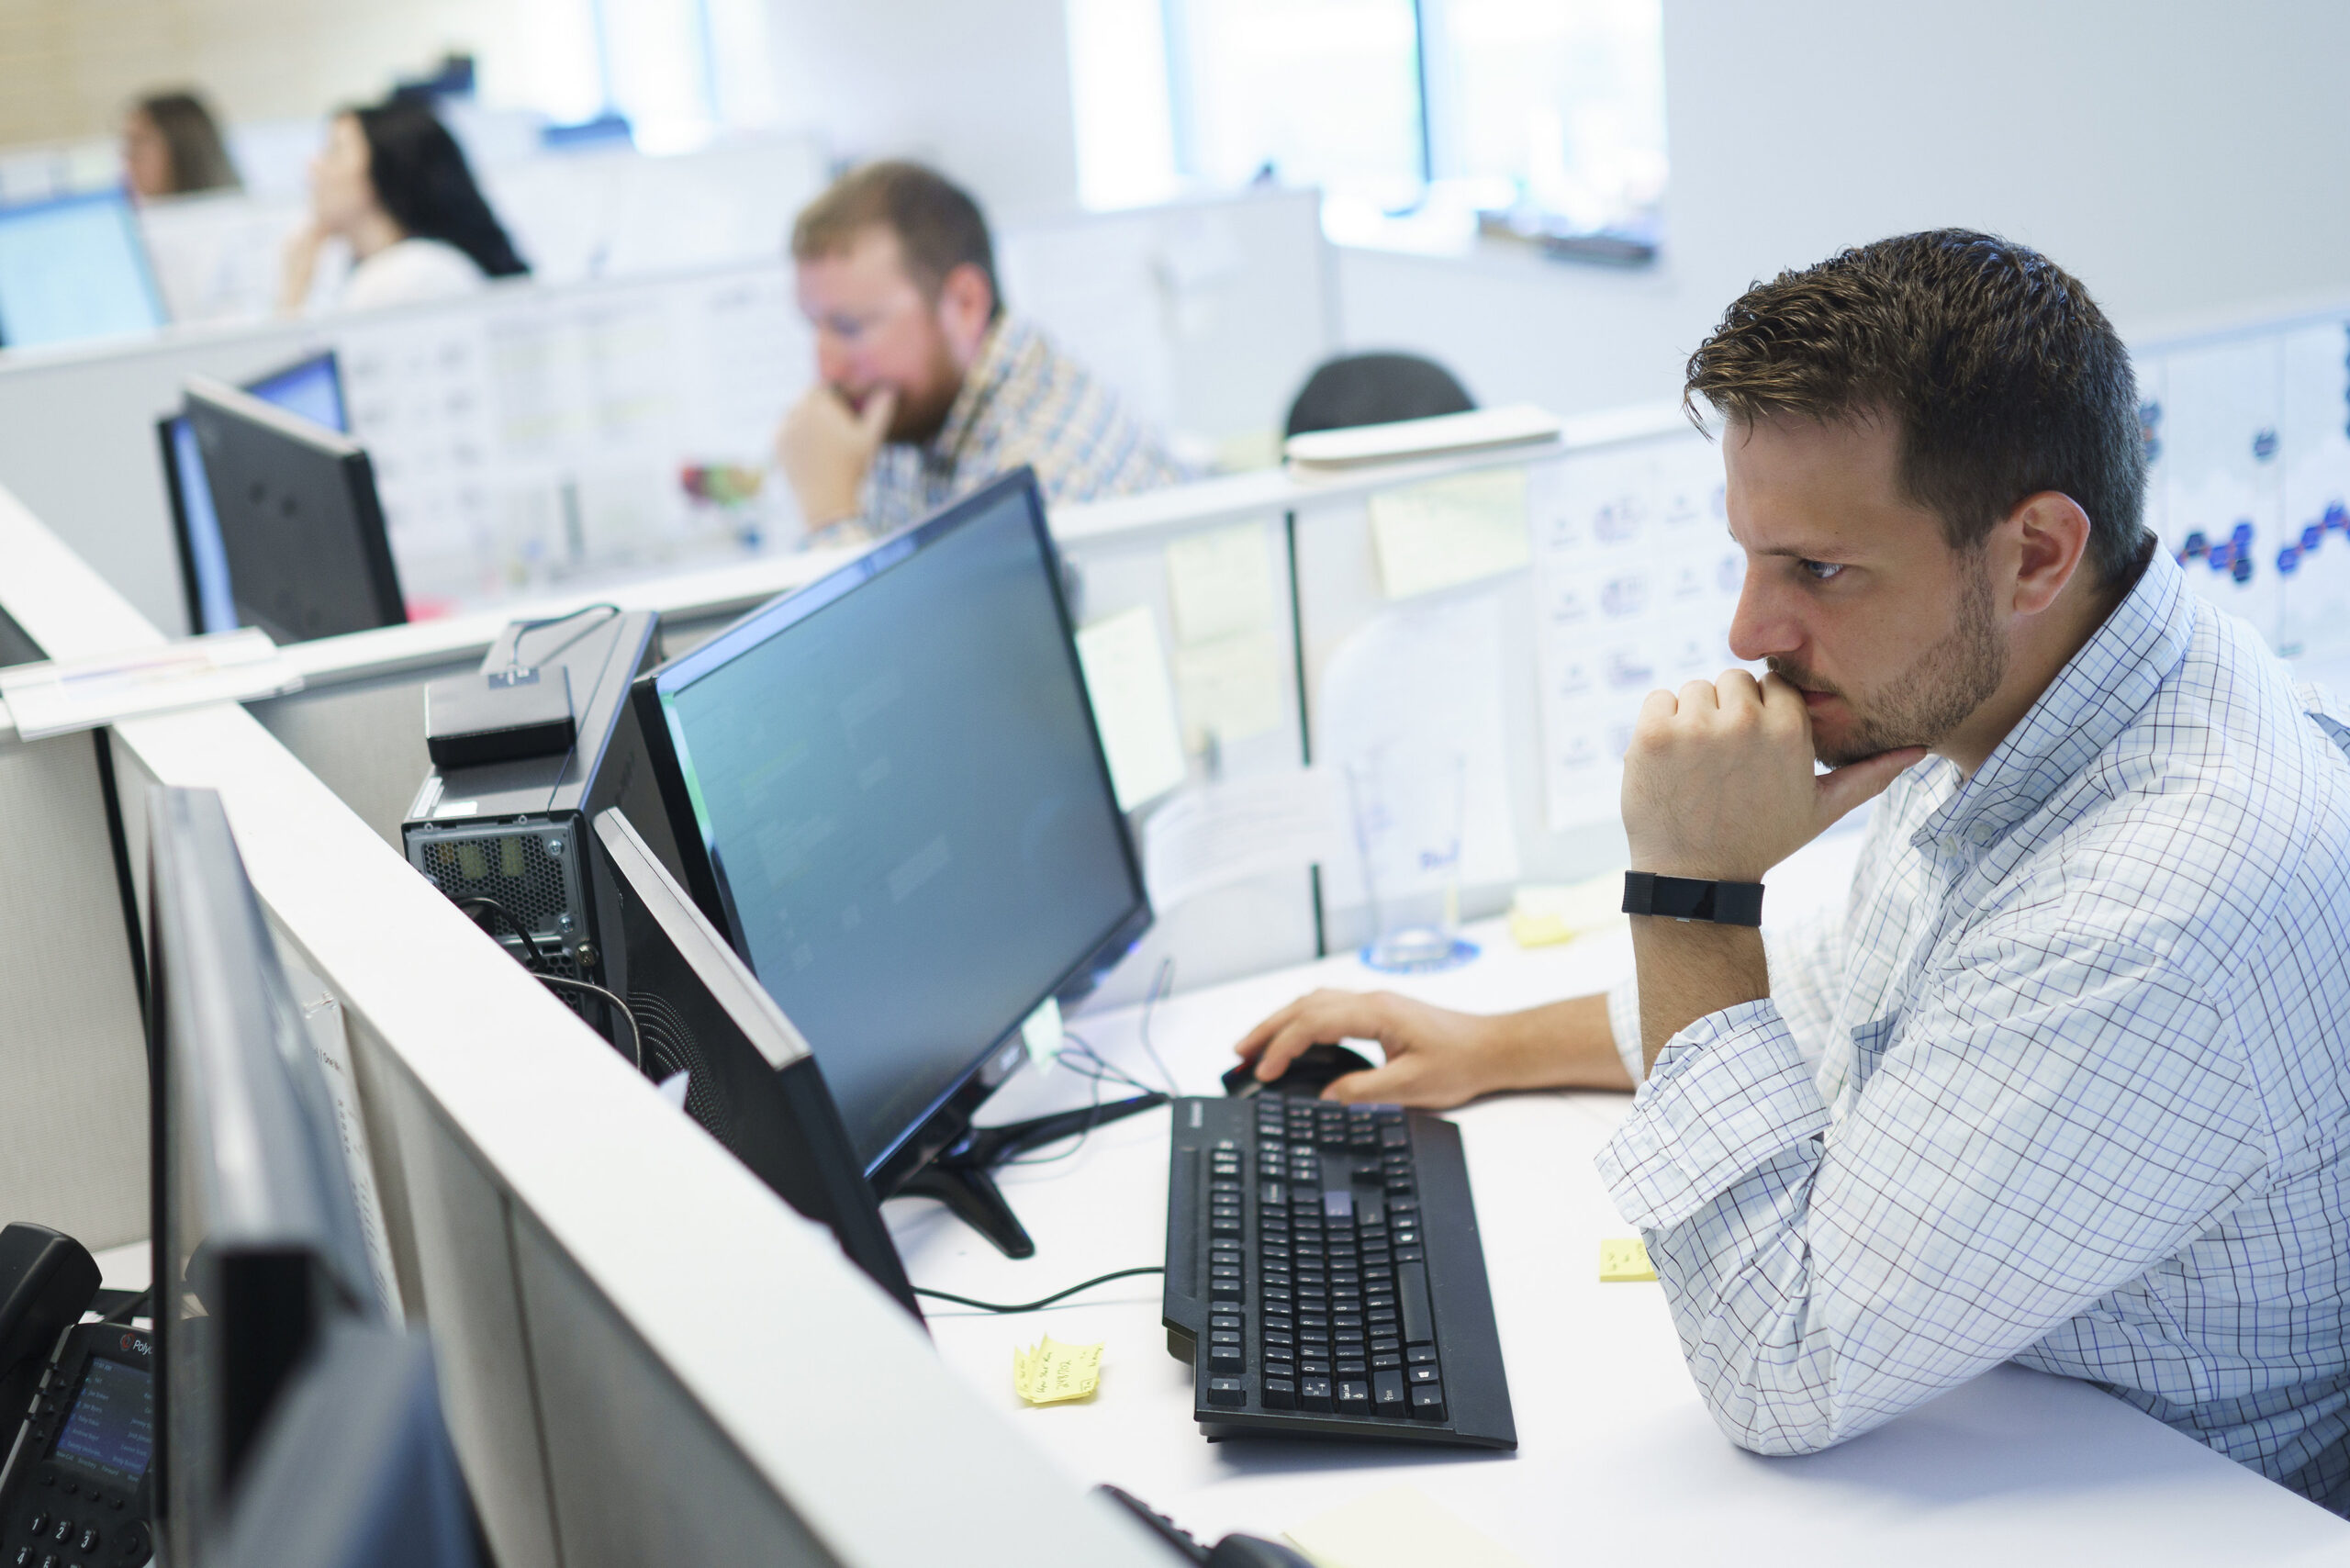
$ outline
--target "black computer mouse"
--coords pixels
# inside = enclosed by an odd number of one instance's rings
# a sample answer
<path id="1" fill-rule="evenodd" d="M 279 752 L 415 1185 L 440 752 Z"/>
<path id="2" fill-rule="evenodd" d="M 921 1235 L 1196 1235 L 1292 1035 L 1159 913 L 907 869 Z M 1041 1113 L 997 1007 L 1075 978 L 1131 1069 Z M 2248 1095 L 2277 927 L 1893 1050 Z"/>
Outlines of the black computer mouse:
<path id="1" fill-rule="evenodd" d="M 1320 1043 L 1310 1046 L 1296 1057 L 1280 1079 L 1262 1083 L 1254 1077 L 1255 1060 L 1245 1060 L 1222 1076 L 1227 1095 L 1248 1097 L 1266 1091 L 1315 1098 L 1334 1080 L 1356 1072 L 1372 1070 L 1374 1064 L 1352 1049 L 1335 1044 Z"/>

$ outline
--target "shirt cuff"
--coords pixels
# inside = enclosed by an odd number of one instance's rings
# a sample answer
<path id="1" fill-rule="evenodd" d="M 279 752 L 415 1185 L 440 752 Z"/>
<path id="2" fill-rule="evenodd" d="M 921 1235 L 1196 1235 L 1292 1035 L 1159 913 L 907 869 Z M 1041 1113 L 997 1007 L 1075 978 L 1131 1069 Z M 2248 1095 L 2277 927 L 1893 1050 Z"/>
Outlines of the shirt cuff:
<path id="1" fill-rule="evenodd" d="M 1644 1060 L 1636 977 L 1627 979 L 1606 992 L 1606 1015 L 1615 1047 L 1635 1089 L 1644 1081 Z"/>
<path id="2" fill-rule="evenodd" d="M 1643 1231 L 1676 1226 L 1783 1149 L 1825 1130 L 1830 1119 L 1809 1068 L 1774 1003 L 1766 998 L 1710 1014 L 1684 1028 L 1667 1045 L 1635 1100 L 1632 1114 L 1596 1157 L 1597 1170 L 1627 1223 Z"/>

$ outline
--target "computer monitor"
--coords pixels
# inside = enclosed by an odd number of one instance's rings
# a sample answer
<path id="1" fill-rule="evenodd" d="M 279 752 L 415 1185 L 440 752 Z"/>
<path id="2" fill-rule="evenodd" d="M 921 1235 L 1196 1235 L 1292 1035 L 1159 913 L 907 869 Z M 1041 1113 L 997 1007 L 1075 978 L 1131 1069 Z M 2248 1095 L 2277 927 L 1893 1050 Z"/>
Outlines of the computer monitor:
<path id="1" fill-rule="evenodd" d="M 127 194 L 117 190 L 72 196 L 0 207 L 0 347 L 19 348 L 155 330 L 166 319 Z"/>
<path id="2" fill-rule="evenodd" d="M 199 633 L 229 631 L 240 626 L 224 547 L 194 425 L 184 414 L 173 414 L 158 421 L 158 432 L 191 630 Z M 244 384 L 244 391 L 331 431 L 349 432 L 338 357 L 330 350 Z"/>
<path id="3" fill-rule="evenodd" d="M 645 1070 L 658 1081 L 687 1073 L 686 1112 L 799 1212 L 832 1228 L 846 1255 L 920 1320 L 920 1309 L 820 1067 L 807 1043 L 622 812 L 614 807 L 595 818 L 595 833 L 611 874 L 601 884 L 612 905 L 599 924 L 616 945 L 606 959 L 641 1031 Z"/>
<path id="4" fill-rule="evenodd" d="M 1125 821 L 1118 809 L 1081 673 L 1035 477 L 1024 467 L 639 678 L 641 725 L 691 893 L 813 1047 L 860 1162 L 881 1196 L 909 1189 L 942 1198 L 1013 1257 L 1034 1250 L 966 1143 L 973 1110 L 1024 1058 L 1021 1026 L 1048 1001 L 1080 997 L 1146 931 L 1152 916 Z"/>
<path id="5" fill-rule="evenodd" d="M 186 384 L 184 405 L 204 464 L 238 624 L 260 627 L 281 644 L 402 623 L 407 618 L 367 454 L 359 445 L 312 420 L 218 382 L 197 377 Z"/>
<path id="6" fill-rule="evenodd" d="M 240 1560 L 230 1553 L 257 1455 L 272 1450 L 286 1412 L 314 1405 L 302 1391 L 342 1363 L 330 1350 L 344 1330 L 392 1332 L 372 1282 L 360 1216 L 329 1090 L 215 791 L 157 788 L 149 794 L 152 1272 L 158 1365 L 153 1491 L 160 1556 L 182 1568 L 216 1568 Z M 441 1423 L 396 1425 L 397 1444 L 355 1409 L 375 1486 L 397 1485 L 403 1507 L 427 1511 L 464 1498 Z M 460 1514 L 451 1535 L 471 1544 L 470 1514 Z M 470 1554 L 428 1561 L 470 1565 Z"/>

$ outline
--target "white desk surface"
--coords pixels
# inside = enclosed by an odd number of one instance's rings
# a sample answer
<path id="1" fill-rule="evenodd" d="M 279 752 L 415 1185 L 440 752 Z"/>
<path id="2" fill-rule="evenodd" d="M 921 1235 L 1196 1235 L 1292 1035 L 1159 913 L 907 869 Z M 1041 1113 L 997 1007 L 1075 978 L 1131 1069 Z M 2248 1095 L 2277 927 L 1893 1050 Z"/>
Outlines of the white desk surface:
<path id="1" fill-rule="evenodd" d="M 1462 1128 L 1520 1440 L 1516 1454 L 1303 1440 L 1204 1441 L 1192 1419 L 1192 1370 L 1167 1352 L 1157 1276 L 1121 1281 L 1044 1312 L 1002 1317 L 926 1302 L 938 1353 L 1078 1478 L 1121 1484 L 1207 1540 L 1237 1529 L 1266 1535 L 1404 1480 L 1534 1564 L 1629 1562 L 1985 1564 L 2002 1561 L 2214 1563 L 2350 1562 L 2350 1525 L 2087 1384 L 2004 1366 L 1841 1448 L 1799 1459 L 1764 1459 L 1736 1449 L 1712 1424 L 1692 1385 L 1659 1286 L 1597 1282 L 1599 1240 L 1629 1234 L 1595 1175 L 1591 1159 L 1629 1106 L 1624 1095 L 1547 1093 L 1493 1098 L 1451 1114 Z M 913 1282 L 988 1300 L 1026 1301 L 1113 1269 L 1163 1261 L 1168 1121 L 1159 1110 L 1096 1130 L 1072 1159 L 1003 1172 L 1005 1191 L 1038 1245 L 1033 1260 L 1012 1262 L 932 1202 L 897 1199 L 884 1207 Z M 1473 929 L 1484 954 L 1452 974 L 1398 980 L 1371 973 L 1348 956 L 1175 996 L 1152 1013 L 1151 1040 L 1183 1092 L 1217 1094 L 1233 1043 L 1259 1018 L 1312 987 L 1388 988 L 1467 1009 L 1495 1012 L 1595 990 L 1629 970 L 1629 936 L 1620 929 L 1561 947 L 1520 952 L 1492 922 Z M 1064 1342 L 1106 1342 L 1100 1390 L 1089 1403 L 1026 1408 L 1013 1392 L 1012 1351 L 1048 1332 Z M 1827 839 L 1772 877 L 1780 907 L 1835 895 L 1859 835 Z M 1020 1073 L 988 1107 L 988 1121 L 1008 1121 L 1086 1102 L 1090 1086 L 1070 1072 Z M 1115 1064 L 1149 1082 L 1160 1080 L 1139 1044 L 1137 1008 L 1075 1018 L 1071 1028 Z"/>

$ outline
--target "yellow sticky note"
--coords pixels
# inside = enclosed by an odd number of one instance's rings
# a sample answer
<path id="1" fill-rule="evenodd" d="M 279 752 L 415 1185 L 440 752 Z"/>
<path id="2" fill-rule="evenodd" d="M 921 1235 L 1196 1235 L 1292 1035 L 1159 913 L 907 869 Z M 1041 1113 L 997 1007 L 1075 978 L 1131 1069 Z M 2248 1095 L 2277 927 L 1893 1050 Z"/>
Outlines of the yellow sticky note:
<path id="1" fill-rule="evenodd" d="M 1267 529 L 1263 524 L 1253 522 L 1187 535 L 1167 545 L 1164 554 L 1178 642 L 1188 645 L 1237 635 L 1271 626 L 1277 610 Z"/>
<path id="2" fill-rule="evenodd" d="M 1527 473 L 1522 467 L 1505 467 L 1460 474 L 1372 495 L 1370 503 L 1370 518 L 1383 593 L 1391 599 L 1408 598 L 1525 566 L 1531 560 Z"/>
<path id="3" fill-rule="evenodd" d="M 1528 1568 L 1524 1559 L 1447 1511 L 1415 1486 L 1397 1485 L 1367 1495 L 1283 1532 L 1319 1568 L 1427 1568 L 1435 1563 L 1449 1568 Z"/>
<path id="4" fill-rule="evenodd" d="M 1222 745 L 1267 733 L 1281 724 L 1288 700 L 1278 638 L 1271 632 L 1259 632 L 1180 647 L 1175 655 L 1176 683 L 1185 727 L 1186 745 L 1203 751 L 1210 735 Z"/>
<path id="5" fill-rule="evenodd" d="M 1091 1396 L 1097 1388 L 1103 1344 L 1063 1345 L 1047 1336 L 1034 1350 L 1014 1349 L 1015 1389 L 1030 1406 L 1080 1400 Z"/>
<path id="6" fill-rule="evenodd" d="M 1176 719 L 1167 663 L 1150 607 L 1136 606 L 1080 629 L 1075 638 L 1077 648 L 1120 810 L 1128 811 L 1181 783 L 1187 771 L 1181 736 Z"/>
<path id="7" fill-rule="evenodd" d="M 1647 1254 L 1643 1241 L 1639 1238 L 1605 1238 L 1601 1241 L 1600 1282 L 1655 1282 L 1658 1277 Z"/>
<path id="8" fill-rule="evenodd" d="M 1628 918 L 1621 913 L 1622 873 L 1611 872 L 1572 885 L 1523 885 L 1516 890 L 1509 914 L 1510 934 L 1521 947 L 1561 944 L 1595 931 L 1624 924 Z"/>

